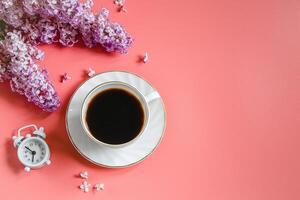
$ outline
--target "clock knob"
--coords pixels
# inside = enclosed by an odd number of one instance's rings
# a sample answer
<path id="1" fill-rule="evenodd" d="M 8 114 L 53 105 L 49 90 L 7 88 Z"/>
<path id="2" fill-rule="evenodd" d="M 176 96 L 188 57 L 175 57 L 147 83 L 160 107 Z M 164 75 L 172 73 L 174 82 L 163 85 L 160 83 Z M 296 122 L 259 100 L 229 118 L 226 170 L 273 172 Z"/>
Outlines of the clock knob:
<path id="1" fill-rule="evenodd" d="M 14 136 L 12 137 L 13 141 L 13 144 L 15 148 L 19 146 L 19 145 L 23 139 L 25 137 L 21 136 Z"/>
<path id="2" fill-rule="evenodd" d="M 45 128 L 41 127 L 40 128 L 34 131 L 33 134 L 41 137 L 44 139 L 46 138 L 46 133 L 45 135 L 44 129 Z"/>
<path id="3" fill-rule="evenodd" d="M 29 167 L 25 167 L 24 169 L 26 172 L 30 172 L 31 169 Z"/>

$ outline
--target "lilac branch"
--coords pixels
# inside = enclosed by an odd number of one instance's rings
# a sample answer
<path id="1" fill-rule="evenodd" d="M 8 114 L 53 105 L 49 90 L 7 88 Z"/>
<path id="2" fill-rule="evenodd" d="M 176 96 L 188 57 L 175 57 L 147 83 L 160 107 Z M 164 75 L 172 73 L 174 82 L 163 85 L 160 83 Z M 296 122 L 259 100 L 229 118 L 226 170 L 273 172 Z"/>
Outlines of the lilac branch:
<path id="1" fill-rule="evenodd" d="M 60 101 L 58 96 L 51 82 L 48 77 L 48 74 L 46 70 L 40 68 L 34 61 L 34 59 L 41 59 L 44 53 L 29 44 L 24 42 L 21 36 L 21 32 L 8 32 L 5 37 L 3 41 L 0 42 L 0 81 L 9 80 L 12 90 L 13 91 L 25 96 L 29 102 L 33 103 L 41 108 L 46 111 L 51 112 L 55 111 L 60 105 Z"/>
<path id="2" fill-rule="evenodd" d="M 28 36 L 26 38 L 32 43 L 48 43 L 59 42 L 65 46 L 72 46 L 77 42 L 78 37 L 81 37 L 87 47 L 93 47 L 100 45 L 108 52 L 126 53 L 133 40 L 120 24 L 112 22 L 108 19 L 109 11 L 104 9 L 99 13 L 95 14 L 90 10 L 93 4 L 93 0 L 87 0 L 84 4 L 77 0 L 38 0 L 5 0 L 0 3 L 0 17 L 8 24 L 20 30 Z"/>

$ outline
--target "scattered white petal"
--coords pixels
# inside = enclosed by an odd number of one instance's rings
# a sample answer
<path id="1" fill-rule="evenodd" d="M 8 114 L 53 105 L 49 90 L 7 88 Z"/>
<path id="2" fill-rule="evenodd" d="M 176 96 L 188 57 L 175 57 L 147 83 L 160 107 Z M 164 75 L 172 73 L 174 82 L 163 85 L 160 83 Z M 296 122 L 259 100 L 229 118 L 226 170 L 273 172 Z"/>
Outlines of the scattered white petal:
<path id="1" fill-rule="evenodd" d="M 118 5 L 119 6 L 123 6 L 125 2 L 125 0 L 114 0 L 114 4 Z"/>
<path id="2" fill-rule="evenodd" d="M 148 62 L 149 58 L 148 53 L 146 52 L 143 58 L 143 62 L 146 63 Z"/>
<path id="3" fill-rule="evenodd" d="M 86 179 L 88 179 L 88 172 L 86 171 L 84 171 L 80 173 L 80 177 Z"/>
<path id="4" fill-rule="evenodd" d="M 102 190 L 104 190 L 104 184 L 102 183 L 97 183 L 99 184 L 95 184 L 94 187 L 97 191 Z"/>
<path id="5" fill-rule="evenodd" d="M 63 83 L 68 80 L 71 80 L 71 77 L 66 73 L 64 73 L 61 78 L 61 82 Z"/>
<path id="6" fill-rule="evenodd" d="M 88 76 L 91 77 L 95 75 L 96 74 L 95 70 L 94 70 L 90 67 L 88 71 Z"/>
<path id="7" fill-rule="evenodd" d="M 118 10 L 120 12 L 127 12 L 127 10 L 124 6 L 120 6 Z"/>
<path id="8" fill-rule="evenodd" d="M 87 181 L 85 181 L 78 187 L 81 187 L 79 188 L 85 192 L 89 192 L 89 188 L 91 187 L 91 183 L 90 185 Z"/>

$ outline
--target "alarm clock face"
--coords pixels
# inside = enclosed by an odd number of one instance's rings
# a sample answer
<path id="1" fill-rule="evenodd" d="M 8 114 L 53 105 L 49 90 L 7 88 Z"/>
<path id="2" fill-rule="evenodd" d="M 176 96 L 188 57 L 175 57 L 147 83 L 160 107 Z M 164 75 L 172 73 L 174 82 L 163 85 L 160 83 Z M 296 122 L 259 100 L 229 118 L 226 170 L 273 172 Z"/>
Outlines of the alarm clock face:
<path id="1" fill-rule="evenodd" d="M 25 166 L 32 167 L 39 167 L 43 165 L 49 158 L 49 154 L 50 154 L 48 146 L 44 140 L 40 138 L 36 137 L 29 137 L 31 138 L 26 138 L 20 145 L 18 149 L 18 156 L 20 160 Z"/>

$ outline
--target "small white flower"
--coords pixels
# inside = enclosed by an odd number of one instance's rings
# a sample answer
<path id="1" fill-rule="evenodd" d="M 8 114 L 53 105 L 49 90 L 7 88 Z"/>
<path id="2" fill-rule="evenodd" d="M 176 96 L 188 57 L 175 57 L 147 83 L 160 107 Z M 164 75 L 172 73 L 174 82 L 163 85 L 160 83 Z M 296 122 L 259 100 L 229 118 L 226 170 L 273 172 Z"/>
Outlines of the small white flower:
<path id="1" fill-rule="evenodd" d="M 42 60 L 44 56 L 44 52 L 40 50 L 38 50 L 36 54 L 36 59 L 38 60 Z"/>
<path id="2" fill-rule="evenodd" d="M 13 1 L 9 0 L 3 0 L 2 5 L 3 3 L 3 7 L 7 9 L 12 6 L 13 6 Z"/>
<path id="3" fill-rule="evenodd" d="M 79 188 L 85 192 L 89 192 L 89 188 L 91 187 L 91 183 L 90 185 L 87 181 L 85 181 L 78 187 L 81 187 Z"/>
<path id="4" fill-rule="evenodd" d="M 63 83 L 66 81 L 71 79 L 71 77 L 66 73 L 65 72 L 62 76 L 61 81 Z"/>
<path id="5" fill-rule="evenodd" d="M 146 52 L 143 58 L 143 62 L 146 63 L 148 62 L 149 58 L 148 53 Z"/>
<path id="6" fill-rule="evenodd" d="M 103 190 L 104 190 L 104 184 L 103 183 L 99 183 L 94 185 L 94 189 L 98 190 L 96 191 Z"/>
<path id="7" fill-rule="evenodd" d="M 123 6 L 125 2 L 125 0 L 114 0 L 114 4 L 118 5 L 119 6 Z"/>
<path id="8" fill-rule="evenodd" d="M 86 171 L 84 171 L 80 173 L 80 177 L 84 179 L 88 179 L 88 172 Z"/>
<path id="9" fill-rule="evenodd" d="M 127 10 L 124 6 L 120 6 L 118 10 L 120 12 L 127 12 Z"/>
<path id="10" fill-rule="evenodd" d="M 90 67 L 88 71 L 88 76 L 90 77 L 94 76 L 96 72 L 94 71 L 96 70 L 94 70 Z"/>

